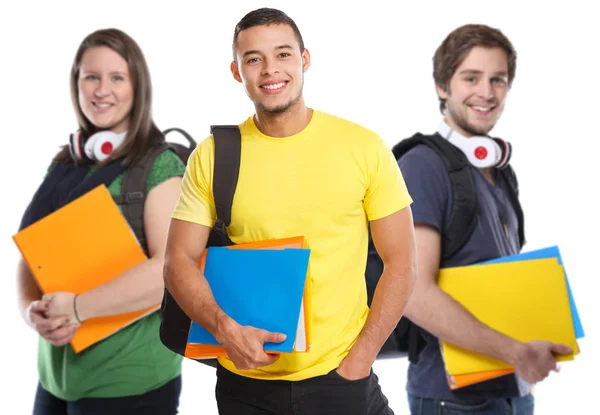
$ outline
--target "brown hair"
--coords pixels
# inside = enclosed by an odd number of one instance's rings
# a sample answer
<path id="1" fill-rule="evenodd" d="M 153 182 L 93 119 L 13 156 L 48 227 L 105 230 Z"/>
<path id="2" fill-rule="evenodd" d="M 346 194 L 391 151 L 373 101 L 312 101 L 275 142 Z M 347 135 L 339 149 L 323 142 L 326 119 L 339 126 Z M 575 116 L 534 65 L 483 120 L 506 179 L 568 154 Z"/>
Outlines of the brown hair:
<path id="1" fill-rule="evenodd" d="M 110 48 L 117 53 L 127 62 L 131 76 L 134 93 L 129 125 L 126 138 L 122 145 L 101 164 L 105 164 L 113 160 L 123 157 L 127 163 L 132 161 L 143 155 L 162 138 L 162 134 L 154 124 L 151 111 L 152 101 L 152 88 L 149 70 L 144 56 L 138 44 L 127 34 L 117 29 L 102 29 L 89 34 L 79 46 L 72 65 L 70 80 L 71 99 L 78 122 L 80 131 L 88 137 L 99 130 L 84 115 L 78 102 L 78 80 L 82 58 L 87 49 L 103 46 Z M 54 159 L 59 163 L 69 163 L 73 162 L 69 149 L 69 145 L 65 145 Z"/>
<path id="2" fill-rule="evenodd" d="M 436 85 L 448 92 L 450 81 L 457 69 L 462 63 L 468 54 L 476 46 L 488 48 L 500 47 L 506 52 L 508 60 L 508 85 L 510 87 L 515 76 L 517 55 L 513 46 L 506 36 L 499 30 L 485 25 L 475 24 L 469 24 L 460 27 L 450 33 L 436 51 L 433 58 L 433 76 Z M 440 110 L 443 114 L 445 107 L 445 100 L 438 96 L 440 103 Z"/>
<path id="3" fill-rule="evenodd" d="M 294 31 L 299 47 L 301 53 L 304 52 L 304 44 L 302 36 L 295 22 L 286 14 L 280 10 L 269 8 L 260 8 L 246 14 L 238 23 L 235 28 L 234 32 L 232 48 L 234 61 L 237 62 L 236 52 L 237 48 L 237 40 L 240 32 L 255 26 L 264 26 L 280 24 L 289 25 Z"/>

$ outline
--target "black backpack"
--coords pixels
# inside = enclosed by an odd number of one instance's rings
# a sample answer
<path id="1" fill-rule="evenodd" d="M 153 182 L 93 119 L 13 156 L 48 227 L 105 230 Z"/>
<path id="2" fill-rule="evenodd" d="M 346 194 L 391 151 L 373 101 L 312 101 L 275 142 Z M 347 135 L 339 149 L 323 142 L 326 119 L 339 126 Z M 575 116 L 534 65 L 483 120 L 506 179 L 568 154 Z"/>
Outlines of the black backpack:
<path id="1" fill-rule="evenodd" d="M 453 256 L 466 244 L 477 225 L 479 208 L 474 181 L 471 170 L 471 165 L 462 151 L 437 134 L 429 136 L 418 133 L 413 136 L 400 142 L 393 147 L 392 151 L 397 160 L 416 145 L 423 144 L 435 151 L 443 162 L 447 170 L 452 188 L 452 205 L 451 222 L 444 231 L 442 237 L 442 262 Z M 379 352 L 378 359 L 398 357 L 408 355 L 409 360 L 414 363 L 418 362 L 418 357 L 425 343 L 423 335 L 425 330 L 414 323 L 406 317 L 402 317 L 396 327 Z M 369 307 L 371 304 L 375 289 L 383 270 L 383 263 L 376 250 L 370 234 L 369 235 L 368 257 L 365 273 Z M 518 218 L 519 237 L 521 248 L 525 242 L 524 231 L 524 216 L 519 202 L 516 176 L 511 166 L 498 170 L 509 186 L 509 198 Z"/>
<path id="2" fill-rule="evenodd" d="M 214 151 L 213 192 L 216 209 L 216 222 L 210 233 L 207 246 L 229 246 L 233 244 L 228 235 L 226 229 L 231 221 L 231 212 L 233 199 L 238 180 L 241 152 L 241 135 L 237 125 L 221 125 L 219 126 L 211 126 L 211 133 L 214 139 Z M 165 289 L 160 311 L 161 320 L 160 329 L 160 338 L 163 344 L 173 352 L 184 356 L 191 324 L 191 320 L 179 306 L 166 287 Z M 216 359 L 201 359 L 197 361 L 212 367 L 217 367 Z"/>

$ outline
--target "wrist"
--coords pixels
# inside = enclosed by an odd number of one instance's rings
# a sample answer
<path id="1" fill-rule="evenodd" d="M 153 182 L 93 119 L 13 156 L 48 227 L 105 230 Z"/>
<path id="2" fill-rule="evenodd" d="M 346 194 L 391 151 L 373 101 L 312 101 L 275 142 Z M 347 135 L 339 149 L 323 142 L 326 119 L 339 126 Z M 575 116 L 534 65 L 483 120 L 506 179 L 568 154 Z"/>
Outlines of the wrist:
<path id="1" fill-rule="evenodd" d="M 349 352 L 349 356 L 352 360 L 365 366 L 372 367 L 377 358 L 377 356 L 386 339 L 380 339 L 380 333 L 383 331 L 379 324 L 374 321 L 368 321 L 355 343 Z"/>
<path id="2" fill-rule="evenodd" d="M 89 297 L 88 293 L 76 294 L 74 301 L 74 310 L 76 318 L 80 324 L 85 321 L 89 319 L 94 317 L 93 312 L 90 308 L 90 304 Z"/>
<path id="3" fill-rule="evenodd" d="M 504 349 L 505 350 L 504 354 L 501 359 L 509 364 L 514 367 L 518 366 L 522 362 L 522 357 L 528 344 L 513 340 L 509 346 Z"/>
<path id="4" fill-rule="evenodd" d="M 370 347 L 366 347 L 367 345 L 362 342 L 360 337 L 359 339 L 350 350 L 344 360 L 351 364 L 358 369 L 362 369 L 371 368 L 375 361 L 377 356 L 377 352 Z"/>
<path id="5" fill-rule="evenodd" d="M 77 302 L 79 295 L 80 294 L 75 294 L 73 298 L 73 302 L 74 316 L 76 321 L 80 324 L 84 323 L 83 322 L 82 318 L 79 316 Z"/>
<path id="6" fill-rule="evenodd" d="M 215 328 L 214 337 L 221 345 L 225 344 L 231 336 L 235 336 L 238 324 L 225 313 L 221 309 L 216 313 L 214 326 Z"/>
<path id="7" fill-rule="evenodd" d="M 352 363 L 355 368 L 362 370 L 370 370 L 374 363 L 376 359 L 376 355 L 374 356 L 370 353 L 353 353 L 352 349 L 347 356 L 347 360 Z"/>
<path id="8" fill-rule="evenodd" d="M 21 315 L 25 322 L 31 327 L 35 328 L 35 324 L 32 322 L 31 317 L 31 309 L 33 306 L 33 301 L 29 302 L 25 307 L 25 308 L 21 307 Z"/>

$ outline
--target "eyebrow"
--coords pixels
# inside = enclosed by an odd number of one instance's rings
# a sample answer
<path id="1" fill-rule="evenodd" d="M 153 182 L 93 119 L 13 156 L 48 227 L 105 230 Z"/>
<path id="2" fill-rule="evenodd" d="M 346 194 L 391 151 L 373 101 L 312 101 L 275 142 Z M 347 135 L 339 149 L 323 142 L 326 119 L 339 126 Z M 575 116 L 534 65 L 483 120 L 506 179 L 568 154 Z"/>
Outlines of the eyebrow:
<path id="1" fill-rule="evenodd" d="M 125 72 L 119 71 L 113 71 L 108 73 L 110 74 L 108 75 L 116 75 L 127 76 L 129 75 Z M 96 74 L 99 72 L 92 70 L 82 70 L 81 73 L 92 74 Z"/>
<path id="2" fill-rule="evenodd" d="M 286 45 L 281 45 L 277 46 L 274 48 L 275 50 L 288 49 L 292 49 L 294 48 L 290 45 Z M 260 51 L 256 50 L 250 50 L 245 52 L 244 53 L 243 55 L 244 59 L 247 55 L 256 54 L 260 54 Z"/>
<path id="3" fill-rule="evenodd" d="M 484 72 L 482 71 L 470 69 L 467 69 L 462 71 L 458 74 L 463 75 L 480 75 Z M 494 76 L 498 76 L 507 77 L 508 75 L 509 74 L 505 71 L 494 72 Z"/>

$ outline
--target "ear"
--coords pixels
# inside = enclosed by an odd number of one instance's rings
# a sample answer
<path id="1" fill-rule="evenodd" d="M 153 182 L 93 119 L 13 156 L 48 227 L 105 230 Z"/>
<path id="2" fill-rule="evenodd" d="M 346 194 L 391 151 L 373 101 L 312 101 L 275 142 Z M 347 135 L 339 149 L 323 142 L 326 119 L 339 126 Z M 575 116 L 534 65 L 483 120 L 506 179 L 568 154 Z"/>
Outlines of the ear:
<path id="1" fill-rule="evenodd" d="M 241 74 L 240 76 L 239 68 L 236 62 L 234 61 L 232 61 L 230 65 L 230 69 L 235 80 L 241 83 L 242 83 Z"/>
<path id="2" fill-rule="evenodd" d="M 303 68 L 303 72 L 305 72 L 309 69 L 311 62 L 310 52 L 305 48 L 302 54 Z"/>
<path id="3" fill-rule="evenodd" d="M 445 100 L 447 100 L 449 96 L 449 94 L 446 88 L 438 84 L 436 84 L 436 90 L 439 97 Z"/>

